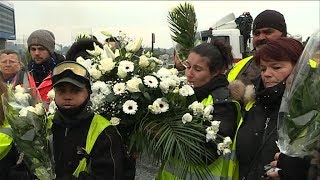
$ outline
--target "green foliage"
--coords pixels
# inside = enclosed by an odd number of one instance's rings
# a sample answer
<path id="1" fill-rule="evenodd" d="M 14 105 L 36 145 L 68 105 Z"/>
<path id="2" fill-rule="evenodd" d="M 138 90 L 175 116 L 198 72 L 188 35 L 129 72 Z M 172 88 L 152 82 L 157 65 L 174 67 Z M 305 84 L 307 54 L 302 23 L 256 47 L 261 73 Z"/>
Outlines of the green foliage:
<path id="1" fill-rule="evenodd" d="M 177 43 L 177 47 L 175 47 L 181 60 L 186 60 L 189 52 L 194 46 L 196 42 L 196 38 L 195 37 L 197 29 L 197 21 L 195 12 L 194 7 L 192 4 L 188 3 L 184 3 L 179 5 L 171 11 L 169 13 L 167 20 L 169 24 L 170 31 L 172 32 L 171 37 L 173 41 Z"/>

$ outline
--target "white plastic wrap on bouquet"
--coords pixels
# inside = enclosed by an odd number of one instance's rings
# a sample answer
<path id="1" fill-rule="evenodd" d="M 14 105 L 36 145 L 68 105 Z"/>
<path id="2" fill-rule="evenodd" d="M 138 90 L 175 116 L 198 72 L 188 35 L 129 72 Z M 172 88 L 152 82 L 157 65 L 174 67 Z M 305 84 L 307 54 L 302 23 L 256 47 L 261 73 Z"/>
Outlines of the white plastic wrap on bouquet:
<path id="1" fill-rule="evenodd" d="M 320 87 L 320 71 L 319 67 L 320 57 L 320 32 L 318 28 L 311 36 L 294 70 L 287 80 L 287 86 L 283 96 L 282 102 L 279 113 L 278 122 L 278 133 L 279 137 L 277 144 L 281 152 L 288 155 L 296 157 L 302 157 L 310 154 L 310 152 L 316 144 L 316 142 L 320 137 L 320 95 L 319 91 Z"/>

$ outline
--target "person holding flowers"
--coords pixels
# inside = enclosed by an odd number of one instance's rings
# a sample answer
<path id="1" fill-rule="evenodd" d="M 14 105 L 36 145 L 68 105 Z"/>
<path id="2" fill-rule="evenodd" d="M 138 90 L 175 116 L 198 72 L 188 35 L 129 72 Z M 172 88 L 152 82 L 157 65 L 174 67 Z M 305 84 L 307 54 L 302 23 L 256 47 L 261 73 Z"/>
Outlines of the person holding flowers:
<path id="1" fill-rule="evenodd" d="M 225 72 L 232 63 L 233 57 L 232 58 L 231 48 L 219 41 L 201 44 L 191 49 L 186 64 L 186 68 L 185 72 L 188 83 L 193 87 L 197 101 L 201 103 L 203 106 L 212 105 L 213 108 L 211 114 L 213 120 L 221 122 L 217 133 L 225 137 L 227 136 L 233 138 L 235 134 L 236 130 L 238 114 L 238 103 L 232 100 L 230 91 L 228 87 L 229 84 Z M 214 158 L 209 160 L 203 172 L 208 174 L 200 177 L 210 179 L 215 178 L 226 178 L 230 176 L 223 166 L 228 163 L 224 159 L 229 156 L 230 151 L 228 148 L 228 152 L 223 151 L 223 155 L 217 152 L 220 148 L 219 143 L 218 145 L 211 143 L 209 133 L 210 129 L 207 128 L 207 143 L 206 148 L 210 149 L 210 151 L 215 153 Z M 164 166 L 157 179 L 173 179 L 177 177 L 176 173 L 178 172 L 178 167 L 173 168 L 169 165 L 164 165 Z M 198 179 L 199 177 L 193 174 L 193 172 L 189 172 L 187 176 L 191 179 Z M 211 126 L 204 121 L 204 126 Z M 229 144 L 231 146 L 231 138 Z M 219 158 L 219 155 L 224 157 Z"/>
<path id="2" fill-rule="evenodd" d="M 272 161 L 275 153 L 279 151 L 276 144 L 277 137 L 278 135 L 276 130 L 277 126 L 277 120 L 280 106 L 283 94 L 286 87 L 286 81 L 296 64 L 303 50 L 303 45 L 296 40 L 290 38 L 282 37 L 276 40 L 271 40 L 257 50 L 255 57 L 256 62 L 261 70 L 261 75 L 256 80 L 254 88 L 255 90 L 255 95 L 248 90 L 253 88 L 247 88 L 244 93 L 246 97 L 245 113 L 243 121 L 241 122 L 237 133 L 236 150 L 239 163 L 239 171 L 240 179 L 262 179 L 268 166 L 264 166 Z"/>
<path id="3" fill-rule="evenodd" d="M 295 69 L 290 78 L 291 79 L 286 88 L 280 108 L 277 128 L 279 137 L 277 143 L 280 151 L 274 155 L 274 159 L 270 164 L 271 168 L 267 173 L 268 177 L 294 180 L 303 179 L 319 179 L 319 168 L 320 164 L 319 160 L 320 130 L 320 108 L 319 104 L 320 98 L 318 91 L 320 86 L 320 70 L 319 66 L 320 60 L 320 32 L 318 28 L 311 36 L 303 52 Z"/>

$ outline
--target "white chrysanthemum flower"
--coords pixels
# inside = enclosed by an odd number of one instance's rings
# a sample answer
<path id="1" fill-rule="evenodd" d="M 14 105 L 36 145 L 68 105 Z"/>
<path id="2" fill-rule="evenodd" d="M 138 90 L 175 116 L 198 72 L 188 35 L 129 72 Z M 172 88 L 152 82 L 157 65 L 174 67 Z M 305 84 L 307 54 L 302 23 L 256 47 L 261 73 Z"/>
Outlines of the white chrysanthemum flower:
<path id="1" fill-rule="evenodd" d="M 113 87 L 113 91 L 115 95 L 119 95 L 125 93 L 126 87 L 125 83 L 116 83 Z"/>
<path id="2" fill-rule="evenodd" d="M 76 60 L 76 62 L 77 62 L 83 66 L 88 70 L 92 68 L 92 63 L 91 59 L 85 59 L 87 60 L 83 59 L 80 55 Z"/>
<path id="3" fill-rule="evenodd" d="M 102 76 L 102 72 L 101 71 L 97 69 L 97 65 L 94 65 L 89 71 L 90 75 L 96 80 L 97 80 Z"/>
<path id="4" fill-rule="evenodd" d="M 194 115 L 199 115 L 203 114 L 204 106 L 203 104 L 198 102 L 199 101 L 194 101 L 188 108 L 192 110 Z"/>
<path id="5" fill-rule="evenodd" d="M 192 120 L 192 115 L 189 113 L 187 113 L 183 115 L 182 120 L 183 124 L 185 124 L 187 122 L 191 122 Z"/>
<path id="6" fill-rule="evenodd" d="M 35 113 L 40 116 L 45 114 L 45 111 L 41 102 L 39 104 L 38 102 L 35 106 Z"/>
<path id="7" fill-rule="evenodd" d="M 115 66 L 115 62 L 113 62 L 112 58 L 103 58 L 105 59 L 101 59 L 100 62 L 99 68 L 102 72 L 103 74 L 107 72 L 110 72 Z"/>
<path id="8" fill-rule="evenodd" d="M 140 92 L 139 85 L 142 84 L 142 80 L 140 78 L 134 77 L 133 78 L 127 81 L 126 84 L 126 88 L 129 92 L 133 93 L 134 92 Z"/>
<path id="9" fill-rule="evenodd" d="M 53 101 L 55 97 L 55 93 L 54 89 L 52 89 L 47 93 L 47 97 L 52 101 Z"/>
<path id="10" fill-rule="evenodd" d="M 110 123 L 114 126 L 118 125 L 120 122 L 120 118 L 114 117 L 112 117 L 110 121 Z"/>
<path id="11" fill-rule="evenodd" d="M 207 142 L 211 140 L 215 140 L 216 138 L 216 132 L 211 130 L 208 130 L 207 128 L 206 133 L 206 140 Z"/>
<path id="12" fill-rule="evenodd" d="M 149 62 L 148 57 L 147 57 L 144 55 L 143 55 L 139 57 L 139 66 L 143 68 L 144 68 L 148 67 L 150 63 Z"/>
<path id="13" fill-rule="evenodd" d="M 194 94 L 194 90 L 188 85 L 186 85 L 182 86 L 179 90 L 179 94 L 182 96 L 190 96 Z"/>
<path id="14" fill-rule="evenodd" d="M 223 151 L 223 155 L 230 154 L 231 152 L 231 150 L 227 148 L 226 147 Z"/>
<path id="15" fill-rule="evenodd" d="M 232 143 L 232 142 L 231 138 L 227 136 L 227 137 L 224 138 L 223 143 L 227 146 L 225 147 L 229 147 Z"/>
<path id="16" fill-rule="evenodd" d="M 124 60 L 122 61 L 120 61 L 118 68 L 122 68 L 127 72 L 133 72 L 134 68 L 134 63 L 130 61 Z"/>
<path id="17" fill-rule="evenodd" d="M 102 94 L 107 95 L 111 93 L 111 91 L 109 85 L 102 81 L 97 81 L 93 83 L 91 87 L 92 93 L 95 94 Z"/>
<path id="18" fill-rule="evenodd" d="M 117 73 L 118 77 L 123 78 L 125 78 L 127 75 L 127 73 L 124 68 L 119 66 L 118 69 Z"/>
<path id="19" fill-rule="evenodd" d="M 153 76 L 145 76 L 143 81 L 145 85 L 146 85 L 151 88 L 157 88 L 158 86 L 158 80 Z"/>
<path id="20" fill-rule="evenodd" d="M 222 151 L 225 149 L 225 144 L 223 143 L 218 143 L 217 148 L 217 150 Z"/>
<path id="21" fill-rule="evenodd" d="M 220 125 L 221 121 L 211 121 L 211 127 L 217 128 L 218 129 Z"/>
<path id="22" fill-rule="evenodd" d="M 169 69 L 163 68 L 161 68 L 161 70 L 160 68 L 156 74 L 158 78 L 170 78 L 171 74 L 172 75 Z"/>
<path id="23" fill-rule="evenodd" d="M 136 102 L 132 100 L 127 100 L 123 105 L 123 112 L 125 112 L 127 114 L 133 114 L 131 115 L 135 114 L 138 109 L 138 106 Z"/>
<path id="24" fill-rule="evenodd" d="M 159 86 L 163 93 L 168 93 L 170 89 L 175 89 L 176 85 L 177 85 L 176 81 L 170 78 L 162 78 L 160 84 L 159 82 Z"/>

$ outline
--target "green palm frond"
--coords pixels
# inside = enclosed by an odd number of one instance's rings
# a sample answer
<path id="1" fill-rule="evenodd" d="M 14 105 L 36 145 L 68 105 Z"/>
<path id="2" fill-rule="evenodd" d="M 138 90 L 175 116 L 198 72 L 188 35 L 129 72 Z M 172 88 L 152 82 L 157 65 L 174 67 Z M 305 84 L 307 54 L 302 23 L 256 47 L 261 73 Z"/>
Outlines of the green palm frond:
<path id="1" fill-rule="evenodd" d="M 169 118 L 160 118 L 156 116 L 142 120 L 137 126 L 137 133 L 132 143 L 141 148 L 146 149 L 148 154 L 152 157 L 155 162 L 165 162 L 175 160 L 180 160 L 178 162 L 181 172 L 178 171 L 176 175 L 182 178 L 189 172 L 192 172 L 199 177 L 210 174 L 205 165 L 215 157 L 205 145 L 206 143 L 205 130 L 201 122 L 203 120 L 194 118 L 190 123 L 183 124 L 181 121 L 181 117 L 186 112 L 180 112 Z"/>
<path id="2" fill-rule="evenodd" d="M 191 48 L 193 48 L 196 42 L 196 38 L 195 37 L 197 29 L 197 21 L 195 12 L 194 7 L 192 4 L 188 3 L 184 3 L 179 5 L 175 8 L 169 12 L 167 19 L 171 33 L 171 37 L 174 42 L 176 42 L 178 47 L 176 47 L 180 58 L 182 60 L 186 60 L 186 59 Z"/>

